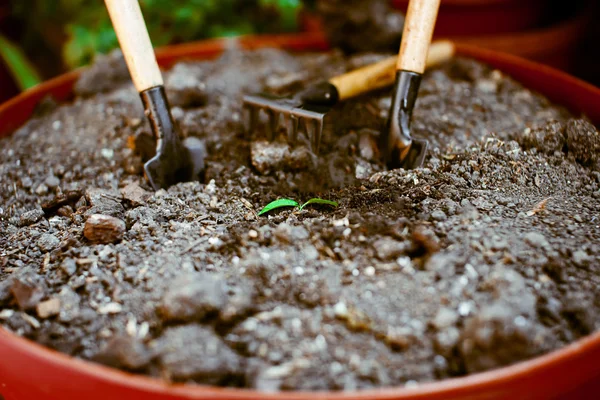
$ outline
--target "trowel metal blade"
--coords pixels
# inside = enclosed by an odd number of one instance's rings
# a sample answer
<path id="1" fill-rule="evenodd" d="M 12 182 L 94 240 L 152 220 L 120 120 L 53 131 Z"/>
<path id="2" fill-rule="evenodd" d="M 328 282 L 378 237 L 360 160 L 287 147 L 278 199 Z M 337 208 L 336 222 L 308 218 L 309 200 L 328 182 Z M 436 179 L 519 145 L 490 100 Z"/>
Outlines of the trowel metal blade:
<path id="1" fill-rule="evenodd" d="M 423 165 L 429 144 L 427 140 L 419 139 L 413 139 L 408 153 L 405 157 L 400 163 L 400 167 L 406 169 L 415 169 L 420 167 Z"/>
<path id="2" fill-rule="evenodd" d="M 157 151 L 156 155 L 144 164 L 144 170 L 147 178 L 154 190 L 165 189 L 177 183 L 198 179 L 199 175 L 205 166 L 205 159 L 207 155 L 207 150 L 204 141 L 194 137 L 188 137 L 185 141 L 177 143 L 176 149 L 169 147 Z"/>

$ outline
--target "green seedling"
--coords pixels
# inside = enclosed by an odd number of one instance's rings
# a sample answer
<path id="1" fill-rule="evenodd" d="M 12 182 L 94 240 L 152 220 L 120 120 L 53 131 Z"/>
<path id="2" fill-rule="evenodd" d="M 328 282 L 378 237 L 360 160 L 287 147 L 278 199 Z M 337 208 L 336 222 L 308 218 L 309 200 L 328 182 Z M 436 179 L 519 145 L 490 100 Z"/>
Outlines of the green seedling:
<path id="1" fill-rule="evenodd" d="M 279 199 L 274 201 L 270 203 L 261 210 L 258 214 L 260 216 L 265 214 L 273 210 L 285 207 L 292 207 L 297 208 L 300 210 L 304 209 L 307 206 L 313 204 L 322 205 L 326 205 L 334 207 L 338 206 L 338 202 L 317 198 L 313 198 L 301 205 L 297 201 L 290 199 Z"/>
<path id="2" fill-rule="evenodd" d="M 324 205 L 328 205 L 333 207 L 337 207 L 338 203 L 334 201 L 327 200 L 318 198 L 312 198 L 300 206 L 299 209 L 300 210 L 304 209 L 307 206 L 313 204 Z"/>
<path id="3" fill-rule="evenodd" d="M 259 216 L 267 213 L 275 209 L 277 209 L 285 207 L 299 207 L 299 203 L 293 200 L 289 199 L 279 199 L 270 203 L 261 210 L 258 214 Z"/>

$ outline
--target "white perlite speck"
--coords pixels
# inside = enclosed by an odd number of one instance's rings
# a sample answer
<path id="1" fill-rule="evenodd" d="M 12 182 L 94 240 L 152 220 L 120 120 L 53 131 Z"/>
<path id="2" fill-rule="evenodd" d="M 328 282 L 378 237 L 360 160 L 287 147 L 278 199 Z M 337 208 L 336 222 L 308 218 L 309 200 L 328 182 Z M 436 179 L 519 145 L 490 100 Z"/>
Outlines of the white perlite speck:
<path id="1" fill-rule="evenodd" d="M 339 302 L 334 305 L 334 313 L 336 317 L 340 318 L 344 318 L 348 316 L 348 310 L 346 304 L 342 302 Z"/>
<path id="2" fill-rule="evenodd" d="M 118 303 L 112 302 L 98 308 L 98 313 L 101 314 L 116 314 L 122 311 L 122 306 Z"/>
<path id="3" fill-rule="evenodd" d="M 104 148 L 101 150 L 101 154 L 105 159 L 110 160 L 114 157 L 114 150 L 109 148 Z"/>
<path id="4" fill-rule="evenodd" d="M 467 302 L 463 302 L 459 304 L 458 311 L 459 315 L 463 316 L 463 317 L 467 316 L 471 313 L 472 309 L 472 307 L 471 303 Z"/>

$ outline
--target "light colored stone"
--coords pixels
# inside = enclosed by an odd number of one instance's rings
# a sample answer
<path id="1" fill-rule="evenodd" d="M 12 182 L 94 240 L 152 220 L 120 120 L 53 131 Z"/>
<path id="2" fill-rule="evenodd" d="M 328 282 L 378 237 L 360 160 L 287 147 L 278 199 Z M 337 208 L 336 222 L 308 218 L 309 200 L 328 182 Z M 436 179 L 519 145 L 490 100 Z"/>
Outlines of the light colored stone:
<path id="1" fill-rule="evenodd" d="M 52 299 L 39 303 L 36 308 L 37 314 L 41 319 L 45 319 L 59 314 L 61 308 L 61 304 L 60 299 L 56 298 L 52 298 Z"/>
<path id="2" fill-rule="evenodd" d="M 93 243 L 104 244 L 114 243 L 121 240 L 126 230 L 125 222 L 117 218 L 105 215 L 97 214 L 93 214 L 87 220 L 84 227 L 84 236 Z"/>
<path id="3" fill-rule="evenodd" d="M 132 182 L 125 187 L 121 191 L 121 195 L 122 193 L 124 199 L 130 202 L 134 205 L 137 206 L 145 204 L 148 199 L 152 194 L 141 187 L 139 185 L 137 182 Z"/>

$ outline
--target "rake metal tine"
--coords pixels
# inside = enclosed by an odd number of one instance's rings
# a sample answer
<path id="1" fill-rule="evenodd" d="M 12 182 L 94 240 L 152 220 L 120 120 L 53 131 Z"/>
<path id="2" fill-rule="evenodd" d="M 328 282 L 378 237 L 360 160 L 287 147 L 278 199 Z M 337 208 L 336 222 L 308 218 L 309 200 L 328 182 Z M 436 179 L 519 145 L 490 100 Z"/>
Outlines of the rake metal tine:
<path id="1" fill-rule="evenodd" d="M 319 153 L 320 143 L 321 145 L 321 139 L 323 131 L 323 119 L 315 119 L 313 120 L 314 130 L 313 137 L 311 143 L 312 148 L 314 153 L 317 154 Z"/>
<path id="2" fill-rule="evenodd" d="M 290 126 L 288 132 L 288 141 L 290 145 L 295 146 L 297 142 L 298 136 L 299 124 L 299 120 L 295 115 L 291 114 L 289 116 L 289 124 Z"/>
<path id="3" fill-rule="evenodd" d="M 280 114 L 271 109 L 268 109 L 267 112 L 269 119 L 269 128 L 267 132 L 267 137 L 269 141 L 271 141 L 275 140 L 276 134 L 278 130 L 279 124 Z"/>
<path id="4" fill-rule="evenodd" d="M 306 118 L 302 117 L 297 117 L 299 121 L 299 126 L 298 133 L 299 135 L 302 134 L 306 137 L 309 138 L 310 136 L 310 132 Z"/>
<path id="5" fill-rule="evenodd" d="M 315 151 L 314 144 L 314 140 L 316 133 L 316 125 L 314 124 L 314 120 L 311 118 L 303 118 L 307 138 L 309 142 L 311 151 L 314 153 Z"/>

